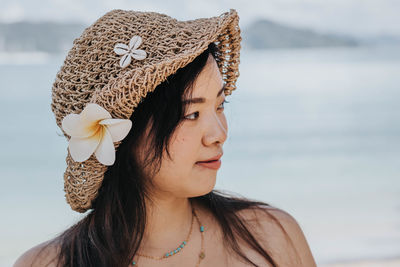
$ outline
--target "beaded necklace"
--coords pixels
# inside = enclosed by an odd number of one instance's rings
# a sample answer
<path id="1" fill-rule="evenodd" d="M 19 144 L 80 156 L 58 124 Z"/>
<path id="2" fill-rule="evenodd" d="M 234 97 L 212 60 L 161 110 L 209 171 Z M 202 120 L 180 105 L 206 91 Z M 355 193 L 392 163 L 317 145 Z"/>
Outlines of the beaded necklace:
<path id="1" fill-rule="evenodd" d="M 168 258 L 180 252 L 189 241 L 192 231 L 193 226 L 194 218 L 195 217 L 200 227 L 201 239 L 201 249 L 199 255 L 198 261 L 196 265 L 196 267 L 198 267 L 203 259 L 205 258 L 204 245 L 204 227 L 201 223 L 195 211 L 195 209 L 192 204 L 192 220 L 190 230 L 188 234 L 186 239 L 181 244 L 178 248 L 165 254 L 162 256 L 158 257 L 150 256 L 138 253 L 137 255 L 143 257 L 158 260 L 163 260 Z M 136 262 L 133 259 L 131 265 L 137 267 L 139 267 Z"/>

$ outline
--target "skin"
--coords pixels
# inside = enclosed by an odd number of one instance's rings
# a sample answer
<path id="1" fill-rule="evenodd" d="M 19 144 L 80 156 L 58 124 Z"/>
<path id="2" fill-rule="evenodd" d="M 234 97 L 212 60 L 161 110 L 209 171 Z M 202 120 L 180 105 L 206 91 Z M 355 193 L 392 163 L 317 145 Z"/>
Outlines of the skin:
<path id="1" fill-rule="evenodd" d="M 149 220 L 142 249 L 144 254 L 151 255 L 162 255 L 171 244 L 178 244 L 185 240 L 191 223 L 191 208 L 188 198 L 207 194 L 214 188 L 218 171 L 200 166 L 196 162 L 208 159 L 222 153 L 222 146 L 227 138 L 228 125 L 223 110 L 223 103 L 225 96 L 223 92 L 218 96 L 217 95 L 223 86 L 223 80 L 215 60 L 210 56 L 205 67 L 196 80 L 194 84 L 192 98 L 205 98 L 205 102 L 192 104 L 186 112 L 184 121 L 174 133 L 171 140 L 170 148 L 171 160 L 165 153 L 160 170 L 153 178 L 155 187 L 151 193 L 153 201 L 148 203 Z M 139 147 L 137 152 L 146 151 L 147 147 Z M 147 142 L 141 142 L 144 146 Z M 143 159 L 144 155 L 138 157 Z M 168 231 L 165 230 L 168 225 Z"/>
<path id="2" fill-rule="evenodd" d="M 225 98 L 224 93 L 216 97 L 223 85 L 223 80 L 215 61 L 210 54 L 206 65 L 194 83 L 192 98 L 201 97 L 205 98 L 205 103 L 191 105 L 185 115 L 186 119 L 175 132 L 170 145 L 171 159 L 165 155 L 159 172 L 152 178 L 155 186 L 151 194 L 152 201 L 146 202 L 149 217 L 144 235 L 144 240 L 138 252 L 147 255 L 161 255 L 167 252 L 173 246 L 178 246 L 186 237 L 190 227 L 192 218 L 191 205 L 188 198 L 206 194 L 214 188 L 216 180 L 217 170 L 210 169 L 199 166 L 196 162 L 208 159 L 222 152 L 222 147 L 227 138 L 228 128 L 222 104 Z M 279 266 L 297 266 L 312 267 L 316 265 L 304 234 L 296 220 L 289 214 L 282 210 L 274 208 L 267 209 L 283 226 L 293 243 L 294 247 L 288 243 L 283 232 L 271 219 L 262 212 L 245 210 L 240 211 L 238 215 L 248 222 L 255 235 L 273 258 L 278 259 Z M 226 251 L 223 242 L 222 231 L 207 209 L 195 202 L 193 202 L 200 220 L 205 227 L 204 244 L 206 257 L 202 261 L 200 266 L 228 266 L 232 267 L 247 266 L 234 253 Z M 193 231 L 189 241 L 181 252 L 166 260 L 158 261 L 141 257 L 137 262 L 141 267 L 158 265 L 156 266 L 195 266 L 200 249 L 201 239 L 198 222 L 194 220 Z M 13 267 L 26 266 L 30 264 L 38 251 L 47 243 L 44 242 L 22 254 Z M 262 257 L 239 241 L 240 246 L 248 257 L 260 266 L 269 266 Z M 56 252 L 57 247 L 49 247 L 35 266 L 41 266 L 50 262 Z M 141 151 L 147 151 L 146 142 L 141 142 L 142 146 L 137 151 L 140 160 L 145 158 Z M 50 267 L 56 264 L 52 263 Z"/>

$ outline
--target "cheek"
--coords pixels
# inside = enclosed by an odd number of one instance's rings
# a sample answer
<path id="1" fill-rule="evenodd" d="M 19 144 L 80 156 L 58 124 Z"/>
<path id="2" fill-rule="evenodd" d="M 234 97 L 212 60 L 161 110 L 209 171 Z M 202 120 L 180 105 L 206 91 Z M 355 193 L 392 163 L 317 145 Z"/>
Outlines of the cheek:
<path id="1" fill-rule="evenodd" d="M 187 178 L 192 176 L 193 169 L 195 166 L 195 162 L 199 159 L 198 150 L 197 146 L 192 138 L 187 136 L 177 136 L 177 138 L 171 143 L 169 151 L 170 151 L 171 159 L 170 159 L 165 152 L 164 156 L 161 170 L 159 175 L 161 179 L 157 182 L 161 183 L 161 187 L 165 188 L 169 188 L 171 190 L 177 190 L 176 185 L 184 186 L 185 182 L 189 180 Z"/>
<path id="2" fill-rule="evenodd" d="M 176 171 L 174 172 L 179 172 L 183 175 L 188 175 L 183 173 L 189 171 L 194 167 L 194 163 L 199 159 L 199 150 L 201 143 L 201 139 L 199 131 L 188 127 L 181 127 L 175 134 L 171 139 L 169 150 L 171 156 L 171 160 L 165 155 L 166 158 L 168 158 L 165 163 L 171 169 Z"/>
<path id="3" fill-rule="evenodd" d="M 191 162 L 192 163 L 198 159 L 198 150 L 200 142 L 200 141 L 196 133 L 186 133 L 179 136 L 177 137 L 176 141 L 173 145 L 174 154 L 175 156 L 174 160 L 176 164 L 181 164 L 186 165 Z"/>
<path id="4" fill-rule="evenodd" d="M 214 172 L 205 171 L 195 164 L 200 158 L 202 155 L 200 154 L 201 148 L 201 130 L 188 128 L 186 131 L 180 131 L 171 141 L 169 152 L 170 150 L 171 159 L 169 159 L 165 153 L 161 169 L 161 172 L 157 175 L 156 180 L 157 187 L 162 188 L 162 191 L 174 192 L 174 194 L 187 197 L 199 196 L 210 192 L 215 185 L 216 179 Z"/>

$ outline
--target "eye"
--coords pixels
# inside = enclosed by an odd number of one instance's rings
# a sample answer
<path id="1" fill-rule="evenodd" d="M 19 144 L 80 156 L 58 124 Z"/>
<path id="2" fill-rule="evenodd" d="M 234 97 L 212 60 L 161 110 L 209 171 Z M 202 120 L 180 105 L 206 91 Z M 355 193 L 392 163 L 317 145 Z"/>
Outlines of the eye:
<path id="1" fill-rule="evenodd" d="M 184 119 L 192 120 L 196 120 L 199 116 L 199 112 L 197 112 L 199 111 L 195 112 L 184 117 Z M 223 110 L 224 108 L 224 103 L 230 103 L 224 99 L 224 101 L 222 102 L 218 108 L 218 109 Z M 195 116 L 196 115 L 198 116 Z M 196 117 L 193 117 L 194 116 Z"/>
<path id="2" fill-rule="evenodd" d="M 230 103 L 224 99 L 224 100 L 220 105 L 220 109 L 224 109 L 224 103 Z M 221 108 L 221 106 L 222 106 L 222 107 Z"/>
<path id="3" fill-rule="evenodd" d="M 198 116 L 199 112 L 195 112 L 193 113 L 188 115 L 183 118 L 190 120 L 195 120 L 199 115 Z M 189 117 L 194 115 L 197 114 L 197 117 L 193 119 L 194 118 L 189 118 Z"/>

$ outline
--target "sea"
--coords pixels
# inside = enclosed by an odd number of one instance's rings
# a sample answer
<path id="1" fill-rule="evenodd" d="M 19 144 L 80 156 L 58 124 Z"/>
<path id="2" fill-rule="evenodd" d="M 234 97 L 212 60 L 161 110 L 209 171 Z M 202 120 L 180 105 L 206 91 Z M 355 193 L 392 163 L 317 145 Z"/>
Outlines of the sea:
<path id="1" fill-rule="evenodd" d="M 400 45 L 365 45 L 354 47 L 344 47 L 254 50 L 242 49 L 237 87 L 228 98 L 224 108 L 228 123 L 228 138 L 224 146 L 224 154 L 215 189 L 256 200 L 260 200 L 284 210 L 293 216 L 301 227 L 318 266 L 339 262 L 400 257 Z M 67 143 L 56 123 L 50 107 L 52 84 L 66 54 L 51 55 L 39 52 L 10 54 L 0 53 L 0 183 L 0 266 L 11 266 L 18 256 L 29 248 L 51 238 L 86 215 L 72 211 L 65 200 L 63 188 L 63 174 L 66 164 Z"/>

